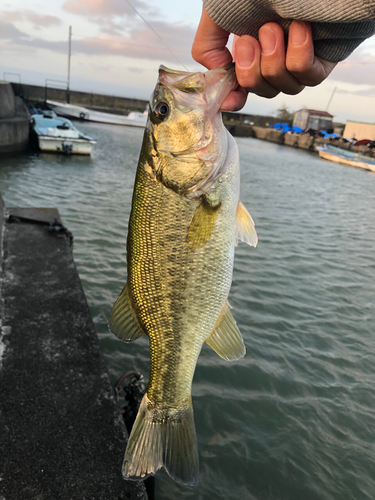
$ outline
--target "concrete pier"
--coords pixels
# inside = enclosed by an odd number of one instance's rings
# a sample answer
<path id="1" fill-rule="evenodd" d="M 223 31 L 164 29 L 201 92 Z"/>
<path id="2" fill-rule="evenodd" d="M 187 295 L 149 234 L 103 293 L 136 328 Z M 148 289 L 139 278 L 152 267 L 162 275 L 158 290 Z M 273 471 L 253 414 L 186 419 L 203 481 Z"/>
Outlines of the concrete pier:
<path id="1" fill-rule="evenodd" d="M 91 316 L 73 258 L 69 240 L 63 233 L 48 231 L 48 224 L 59 218 L 57 209 L 9 209 L 11 219 L 6 220 L 3 237 L 0 346 L 0 500 L 146 500 L 147 496 L 142 482 L 125 482 L 121 476 L 121 465 L 128 436 L 116 401 Z"/>

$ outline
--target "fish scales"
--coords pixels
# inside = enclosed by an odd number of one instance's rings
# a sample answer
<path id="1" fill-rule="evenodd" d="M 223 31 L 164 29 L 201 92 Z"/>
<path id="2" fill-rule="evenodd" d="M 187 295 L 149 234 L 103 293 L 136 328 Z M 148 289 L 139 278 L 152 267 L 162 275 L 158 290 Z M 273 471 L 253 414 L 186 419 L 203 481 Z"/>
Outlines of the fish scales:
<path id="1" fill-rule="evenodd" d="M 238 153 L 234 140 L 223 127 L 219 111 L 222 100 L 235 84 L 233 67 L 194 74 L 174 71 L 161 67 L 156 89 L 150 101 L 150 114 L 137 171 L 127 242 L 128 281 L 113 309 L 110 320 L 110 328 L 121 340 L 130 341 L 144 334 L 149 335 L 151 360 L 149 382 L 130 436 L 124 459 L 123 474 L 126 479 L 145 478 L 163 466 L 173 478 L 186 484 L 196 484 L 198 477 L 198 457 L 191 397 L 191 385 L 198 357 L 205 341 L 224 359 L 237 359 L 245 354 L 243 341 L 228 307 L 227 300 L 231 284 L 236 234 L 249 243 L 256 245 L 256 235 L 252 219 L 239 200 L 239 168 Z"/>

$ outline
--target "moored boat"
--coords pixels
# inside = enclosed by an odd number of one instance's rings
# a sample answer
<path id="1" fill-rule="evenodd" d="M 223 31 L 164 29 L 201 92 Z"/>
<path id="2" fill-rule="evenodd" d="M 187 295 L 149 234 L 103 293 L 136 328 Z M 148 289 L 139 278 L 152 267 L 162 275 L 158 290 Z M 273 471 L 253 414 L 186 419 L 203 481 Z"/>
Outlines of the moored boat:
<path id="1" fill-rule="evenodd" d="M 54 110 L 57 115 L 77 119 L 117 125 L 122 125 L 140 127 L 145 127 L 147 120 L 147 112 L 138 112 L 132 111 L 127 116 L 115 114 L 96 111 L 84 107 L 71 104 L 47 100 L 46 103 Z"/>
<path id="2" fill-rule="evenodd" d="M 336 163 L 368 170 L 375 172 L 375 158 L 370 158 L 370 157 L 349 151 L 333 146 L 326 144 L 323 146 L 316 146 L 317 151 L 318 149 L 319 156 L 325 159 Z"/>
<path id="3" fill-rule="evenodd" d="M 31 116 L 31 137 L 41 151 L 69 154 L 91 154 L 93 146 L 96 142 L 93 138 L 82 133 L 68 119 L 56 116 L 52 111 L 41 114 L 35 114 Z"/>

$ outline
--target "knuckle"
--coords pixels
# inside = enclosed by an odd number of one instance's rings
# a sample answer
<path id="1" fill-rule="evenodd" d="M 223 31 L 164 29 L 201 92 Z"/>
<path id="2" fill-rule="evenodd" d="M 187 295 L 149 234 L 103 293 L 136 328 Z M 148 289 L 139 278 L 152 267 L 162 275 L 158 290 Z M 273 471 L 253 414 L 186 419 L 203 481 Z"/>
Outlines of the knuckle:
<path id="1" fill-rule="evenodd" d="M 202 53 L 201 49 L 195 41 L 192 46 L 191 53 L 191 54 L 193 58 L 196 62 L 200 63 L 202 59 Z"/>
<path id="2" fill-rule="evenodd" d="M 287 70 L 294 75 L 299 75 L 303 77 L 305 74 L 309 73 L 310 69 L 310 65 L 301 59 L 292 59 L 286 63 Z"/>
<path id="3" fill-rule="evenodd" d="M 283 75 L 285 71 L 285 68 L 281 67 L 277 64 L 273 64 L 265 63 L 263 64 L 262 65 L 262 74 L 265 79 L 276 79 L 274 80 L 280 79 Z"/>
<path id="4" fill-rule="evenodd" d="M 269 99 L 271 99 L 277 96 L 280 92 L 281 91 L 274 89 L 276 90 L 270 90 L 266 92 L 262 91 L 263 92 L 256 92 L 257 95 L 264 98 Z"/>
<path id="5" fill-rule="evenodd" d="M 250 91 L 253 89 L 257 88 L 260 82 L 259 81 L 258 76 L 251 73 L 249 74 L 244 74 L 241 73 L 237 74 L 237 80 L 240 86 L 249 90 Z"/>

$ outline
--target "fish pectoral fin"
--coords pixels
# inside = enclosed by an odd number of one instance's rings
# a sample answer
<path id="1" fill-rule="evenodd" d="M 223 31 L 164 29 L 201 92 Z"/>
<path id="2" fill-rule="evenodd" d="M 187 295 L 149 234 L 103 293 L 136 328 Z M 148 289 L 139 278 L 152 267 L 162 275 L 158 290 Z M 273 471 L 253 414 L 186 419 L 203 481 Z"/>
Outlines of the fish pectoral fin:
<path id="1" fill-rule="evenodd" d="M 143 329 L 135 312 L 130 299 L 128 291 L 128 285 L 126 284 L 112 309 L 109 321 L 109 330 L 118 338 L 126 342 L 130 342 L 146 334 Z"/>
<path id="2" fill-rule="evenodd" d="M 187 239 L 187 244 L 195 250 L 204 246 L 211 238 L 214 232 L 217 216 L 222 203 L 218 201 L 216 205 L 213 205 L 210 201 L 203 197 L 201 202 L 192 219 L 188 230 Z"/>
<path id="3" fill-rule="evenodd" d="M 225 306 L 213 331 L 205 342 L 221 357 L 229 361 L 239 359 L 245 355 L 246 351 L 242 336 L 232 315 L 229 308 L 228 302 Z"/>
<path id="4" fill-rule="evenodd" d="M 241 201 L 239 200 L 236 213 L 236 235 L 235 233 L 236 241 L 236 246 L 239 240 L 252 246 L 256 247 L 258 240 L 254 222 L 251 216 Z"/>

